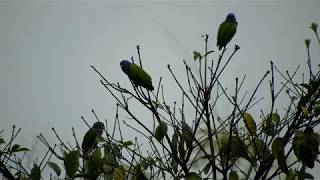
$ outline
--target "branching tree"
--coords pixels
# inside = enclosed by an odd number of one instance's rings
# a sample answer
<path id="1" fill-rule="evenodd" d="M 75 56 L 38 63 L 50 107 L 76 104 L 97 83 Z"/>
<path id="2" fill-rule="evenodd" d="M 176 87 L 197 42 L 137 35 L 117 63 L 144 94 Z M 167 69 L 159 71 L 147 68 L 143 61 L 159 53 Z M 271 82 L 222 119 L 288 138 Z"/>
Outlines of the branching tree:
<path id="1" fill-rule="evenodd" d="M 310 54 L 310 39 L 306 40 L 308 75 L 303 77 L 301 81 L 296 80 L 299 75 L 299 66 L 292 72 L 283 72 L 271 61 L 270 68 L 261 78 L 252 93 L 244 88 L 245 76 L 241 78 L 236 77 L 232 93 L 220 82 L 224 71 L 240 48 L 237 44 L 232 50 L 226 47 L 231 38 L 225 43 L 219 42 L 219 51 L 208 50 L 209 36 L 204 34 L 204 46 L 203 51 L 193 51 L 193 58 L 198 64 L 196 71 L 192 70 L 187 61 L 183 60 L 186 75 L 184 79 L 176 74 L 174 70 L 168 65 L 168 71 L 180 92 L 181 99 L 172 103 L 166 96 L 162 78 L 154 86 L 147 72 L 147 67 L 143 67 L 140 49 L 137 45 L 137 57 L 125 62 L 134 69 L 129 70 L 121 64 L 123 70 L 128 76 L 133 88 L 127 88 L 116 82 L 112 82 L 95 67 L 91 67 L 101 79 L 100 83 L 113 98 L 116 102 L 116 113 L 112 127 L 108 126 L 108 121 L 102 122 L 93 109 L 92 112 L 97 122 L 91 128 L 83 116 L 82 120 L 90 127 L 80 143 L 72 128 L 75 146 L 63 142 L 53 128 L 59 144 L 53 146 L 47 142 L 45 137 L 41 134 L 37 137 L 45 144 L 49 152 L 44 161 L 34 167 L 42 167 L 49 166 L 57 173 L 53 178 L 59 178 L 61 171 L 58 165 L 50 161 L 51 154 L 63 162 L 66 178 L 103 179 L 195 179 L 272 179 L 276 177 L 290 179 L 309 179 L 314 177 L 306 171 L 314 167 L 318 160 L 320 137 L 316 132 L 319 128 L 320 118 L 320 73 L 319 69 L 315 71 Z M 22 164 L 11 159 L 12 145 L 6 145 L 0 152 L 1 172 L 5 178 L 12 179 L 18 177 L 14 172 L 23 172 L 24 177 L 31 177 L 32 173 L 14 168 L 8 161 L 16 165 Z M 133 130 L 142 137 L 146 139 L 149 147 L 144 148 L 137 138 L 133 141 L 125 138 L 122 131 L 129 128 Z M 254 106 L 267 96 L 271 98 L 268 110 L 261 110 L 259 120 L 253 116 Z M 132 107 L 138 104 L 145 109 L 140 111 L 152 114 L 152 120 L 150 124 L 144 124 Z M 227 101 L 233 109 L 224 116 L 215 115 L 214 110 L 223 101 Z M 279 100 L 280 95 L 285 95 L 290 101 L 281 114 L 275 104 L 282 104 Z M 257 93 L 259 88 L 263 88 L 263 82 L 267 82 L 270 95 L 260 98 Z M 129 117 L 130 122 L 135 122 L 140 128 L 134 126 L 126 120 L 121 120 L 118 113 L 126 113 Z M 320 46 L 316 23 L 312 23 L 311 28 L 314 32 Z M 281 82 L 280 87 L 275 83 L 275 79 Z M 40 175 L 32 179 L 40 179 Z M 218 58 L 213 57 L 217 52 Z"/>

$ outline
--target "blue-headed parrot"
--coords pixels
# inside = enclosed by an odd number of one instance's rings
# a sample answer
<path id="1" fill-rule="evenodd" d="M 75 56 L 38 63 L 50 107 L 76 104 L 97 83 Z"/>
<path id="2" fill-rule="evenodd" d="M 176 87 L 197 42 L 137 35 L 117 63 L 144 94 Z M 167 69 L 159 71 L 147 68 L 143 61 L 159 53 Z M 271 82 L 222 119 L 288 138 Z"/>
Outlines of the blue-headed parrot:
<path id="1" fill-rule="evenodd" d="M 223 48 L 221 47 L 225 47 L 233 37 L 235 35 L 237 28 L 237 23 L 235 15 L 233 13 L 229 13 L 226 18 L 226 20 L 222 23 L 220 24 L 217 37 L 217 45 L 220 51 Z"/>
<path id="2" fill-rule="evenodd" d="M 83 151 L 83 155 L 84 154 L 90 153 L 94 148 L 96 148 L 98 142 L 97 138 L 101 136 L 105 127 L 103 123 L 101 122 L 96 122 L 92 125 L 94 126 L 88 130 L 85 134 L 83 138 L 82 144 L 81 147 Z"/>
<path id="3" fill-rule="evenodd" d="M 147 89 L 148 90 L 154 90 L 154 88 L 152 84 L 152 80 L 149 74 L 145 72 L 142 68 L 135 64 L 130 62 L 127 60 L 122 60 L 120 64 L 121 68 L 124 73 L 128 75 L 129 79 L 137 86 L 141 86 Z"/>

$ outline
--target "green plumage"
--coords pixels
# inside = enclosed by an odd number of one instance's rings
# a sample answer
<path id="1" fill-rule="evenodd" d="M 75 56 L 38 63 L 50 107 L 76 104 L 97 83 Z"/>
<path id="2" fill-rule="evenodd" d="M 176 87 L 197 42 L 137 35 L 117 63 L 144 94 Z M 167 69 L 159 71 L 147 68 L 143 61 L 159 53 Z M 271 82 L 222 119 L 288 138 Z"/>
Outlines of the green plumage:
<path id="1" fill-rule="evenodd" d="M 82 149 L 84 153 L 85 154 L 90 152 L 94 148 L 97 146 L 97 142 L 96 138 L 100 135 L 92 128 L 90 128 L 85 134 L 85 135 L 82 142 Z"/>
<path id="2" fill-rule="evenodd" d="M 152 80 L 149 74 L 146 73 L 142 68 L 137 65 L 132 63 L 130 66 L 130 70 L 128 74 L 129 78 L 132 80 L 135 85 L 144 87 L 145 88 L 149 90 L 154 90 L 154 88 L 152 84 Z"/>
<path id="3" fill-rule="evenodd" d="M 228 21 L 224 21 L 224 22 L 220 24 L 218 32 L 217 41 L 217 45 L 219 49 L 220 51 L 221 49 L 221 48 L 226 46 L 233 37 L 235 35 L 237 27 L 237 22 Z"/>

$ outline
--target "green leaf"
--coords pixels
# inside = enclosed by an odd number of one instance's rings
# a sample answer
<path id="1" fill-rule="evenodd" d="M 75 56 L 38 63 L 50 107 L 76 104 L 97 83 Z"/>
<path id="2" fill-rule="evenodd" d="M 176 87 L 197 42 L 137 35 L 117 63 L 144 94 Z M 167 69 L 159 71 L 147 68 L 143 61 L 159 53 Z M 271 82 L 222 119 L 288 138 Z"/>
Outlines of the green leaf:
<path id="1" fill-rule="evenodd" d="M 230 143 L 231 143 L 230 145 L 232 154 L 233 156 L 237 156 L 240 155 L 240 154 L 243 150 L 242 142 L 238 136 L 232 136 L 231 139 Z"/>
<path id="2" fill-rule="evenodd" d="M 32 169 L 31 170 L 30 179 L 33 180 L 40 180 L 41 178 L 41 171 L 40 166 L 39 166 L 36 164 L 34 164 Z"/>
<path id="3" fill-rule="evenodd" d="M 250 135 L 255 136 L 256 136 L 256 124 L 254 120 L 250 114 L 246 112 L 244 112 L 243 115 L 244 122 L 246 127 L 250 134 Z"/>
<path id="4" fill-rule="evenodd" d="M 305 83 L 301 83 L 300 85 L 308 90 L 310 87 L 310 85 Z"/>
<path id="5" fill-rule="evenodd" d="M 11 152 L 14 153 L 24 151 L 30 151 L 28 148 L 20 147 L 20 145 L 16 144 L 14 144 L 11 149 Z"/>
<path id="6" fill-rule="evenodd" d="M 68 176 L 68 177 L 72 178 L 76 173 L 79 167 L 79 159 L 80 155 L 79 151 L 75 150 L 76 151 L 70 151 L 69 153 L 65 153 L 64 156 L 64 164 L 66 172 L 66 173 Z"/>
<path id="7" fill-rule="evenodd" d="M 26 148 L 19 148 L 17 152 L 26 151 L 30 151 L 30 149 Z"/>
<path id="8" fill-rule="evenodd" d="M 187 174 L 185 178 L 187 180 L 201 180 L 202 178 L 197 174 L 199 173 L 191 172 Z"/>
<path id="9" fill-rule="evenodd" d="M 88 165 L 87 163 L 88 169 L 86 170 L 88 170 L 87 174 L 90 178 L 91 179 L 97 179 L 102 172 L 101 172 L 100 168 L 102 167 L 102 163 L 98 161 L 89 160 L 88 162 L 87 160 Z"/>
<path id="10" fill-rule="evenodd" d="M 17 152 L 17 151 L 20 147 L 20 145 L 19 144 L 15 144 L 11 147 L 11 151 L 12 153 Z"/>
<path id="11" fill-rule="evenodd" d="M 118 162 L 116 156 L 111 152 L 107 152 L 104 156 L 104 164 L 108 165 L 112 167 L 114 167 L 118 166 Z"/>
<path id="12" fill-rule="evenodd" d="M 286 159 L 284 149 L 284 142 L 283 138 L 278 137 L 273 141 L 272 146 L 272 153 L 275 158 L 276 158 L 280 169 L 286 173 L 288 173 L 288 168 L 286 163 Z"/>
<path id="13" fill-rule="evenodd" d="M 275 134 L 276 133 L 274 124 L 267 119 L 264 119 L 262 123 L 263 123 L 262 125 L 262 129 L 263 133 L 269 136 L 274 136 Z"/>
<path id="14" fill-rule="evenodd" d="M 304 144 L 305 140 L 303 132 L 300 131 L 300 130 L 296 130 L 298 131 L 295 131 L 295 136 L 292 143 L 292 148 L 293 146 L 294 153 L 297 158 L 297 159 L 301 161 L 301 151 L 300 151 L 303 144 Z"/>
<path id="15" fill-rule="evenodd" d="M 286 179 L 284 180 L 295 180 L 296 175 L 294 171 L 292 170 L 290 170 L 289 173 L 286 174 Z"/>
<path id="16" fill-rule="evenodd" d="M 11 153 L 14 153 L 22 151 L 31 151 L 27 148 L 21 147 L 20 146 L 19 144 L 14 144 L 11 148 Z"/>
<path id="17" fill-rule="evenodd" d="M 207 175 L 211 167 L 211 163 L 209 161 L 204 168 L 203 170 L 205 174 L 206 175 Z"/>
<path id="18" fill-rule="evenodd" d="M 117 167 L 116 167 L 113 172 L 113 174 L 114 180 L 125 180 L 126 178 L 125 174 L 125 170 L 123 166 L 121 165 Z"/>
<path id="19" fill-rule="evenodd" d="M 2 138 L 0 138 L 0 144 L 6 143 L 4 142 L 6 141 Z"/>
<path id="20" fill-rule="evenodd" d="M 187 148 L 189 148 L 192 146 L 193 136 L 192 138 L 193 134 L 192 128 L 186 123 L 186 122 L 182 121 L 182 130 L 181 139 L 184 139 L 185 143 L 186 141 Z"/>
<path id="21" fill-rule="evenodd" d="M 183 159 L 185 156 L 186 151 L 184 146 L 185 142 L 186 141 L 182 138 L 180 138 L 179 145 L 178 146 L 180 159 L 181 157 Z"/>
<path id="22" fill-rule="evenodd" d="M 61 174 L 61 169 L 60 168 L 56 163 L 52 162 L 48 162 L 47 164 L 53 171 L 54 169 L 54 171 L 57 175 L 58 176 L 62 175 Z"/>
<path id="23" fill-rule="evenodd" d="M 294 153 L 298 160 L 302 162 L 305 165 L 310 168 L 314 168 L 314 163 L 316 159 L 319 152 L 319 146 L 318 135 L 314 133 L 313 129 L 309 127 L 306 127 L 305 131 L 303 133 L 300 131 L 295 131 L 295 136 L 293 140 L 292 146 L 293 146 Z"/>
<path id="24" fill-rule="evenodd" d="M 271 152 L 269 148 L 267 146 L 261 139 L 257 138 L 251 143 L 251 146 L 254 151 L 253 155 L 257 157 L 257 159 L 259 159 L 266 160 L 270 155 L 271 157 Z"/>
<path id="25" fill-rule="evenodd" d="M 156 129 L 155 133 L 155 137 L 159 142 L 163 140 L 164 137 L 167 133 L 167 124 L 163 121 L 162 120 Z"/>
<path id="26" fill-rule="evenodd" d="M 101 152 L 99 147 L 98 149 L 96 149 L 88 159 L 87 164 L 87 168 L 89 177 L 92 179 L 96 179 L 101 173 L 101 169 L 103 165 L 104 161 L 104 160 L 101 159 Z"/>
<path id="27" fill-rule="evenodd" d="M 134 144 L 132 141 L 124 141 L 126 142 L 122 142 L 122 147 L 125 148 Z"/>
<path id="28" fill-rule="evenodd" d="M 301 180 L 310 179 L 314 179 L 314 177 L 310 174 L 306 172 L 305 173 L 305 169 L 303 166 L 298 173 L 297 171 L 298 179 Z"/>
<path id="29" fill-rule="evenodd" d="M 195 61 L 199 59 L 200 61 L 202 59 L 202 55 L 197 51 L 193 51 L 193 57 Z"/>
<path id="30" fill-rule="evenodd" d="M 314 32 L 318 32 L 317 31 L 318 24 L 314 22 L 312 22 L 310 26 L 310 27 Z"/>
<path id="31" fill-rule="evenodd" d="M 308 109 L 306 107 L 302 106 L 300 106 L 300 107 L 302 111 L 304 116 L 307 117 L 308 117 L 309 113 Z"/>
<path id="32" fill-rule="evenodd" d="M 267 117 L 269 120 L 270 118 L 272 122 L 276 124 L 278 124 L 280 121 L 280 116 L 276 113 L 271 113 L 271 116 L 270 113 Z"/>
<path id="33" fill-rule="evenodd" d="M 239 180 L 239 178 L 236 172 L 235 171 L 231 171 L 229 174 L 229 180 Z"/>
<path id="34" fill-rule="evenodd" d="M 279 124 L 280 120 L 280 116 L 276 113 L 270 113 L 272 114 L 268 114 L 266 118 L 263 121 L 262 131 L 267 135 L 272 136 L 274 136 L 276 132 L 276 126 Z"/>
<path id="35" fill-rule="evenodd" d="M 228 131 L 224 130 L 223 130 L 219 132 L 218 133 L 218 141 L 219 147 L 223 147 L 227 145 L 229 142 L 230 133 Z"/>
<path id="36" fill-rule="evenodd" d="M 238 136 L 231 136 L 231 139 L 230 137 L 224 145 L 224 143 L 222 144 L 221 149 L 222 153 L 229 155 L 230 153 L 231 157 L 239 157 L 243 154 L 245 149 L 241 140 Z"/>
<path id="37" fill-rule="evenodd" d="M 305 131 L 304 129 L 305 142 L 301 148 L 302 157 L 302 161 L 307 167 L 312 168 L 314 167 L 314 163 L 316 160 L 319 153 L 319 143 L 317 139 L 317 134 L 315 134 L 313 129 L 310 127 L 306 127 Z"/>
<path id="38" fill-rule="evenodd" d="M 179 172 L 178 171 L 178 164 L 172 157 L 171 159 L 171 165 L 174 172 L 175 173 Z"/>
<path id="39" fill-rule="evenodd" d="M 315 177 L 310 174 L 305 172 L 304 176 L 306 180 L 307 179 L 315 179 L 313 178 Z"/>
<path id="40" fill-rule="evenodd" d="M 100 160 L 102 155 L 99 147 L 98 149 L 97 149 L 92 153 L 91 158 L 95 160 Z"/>
<path id="41" fill-rule="evenodd" d="M 172 136 L 172 154 L 177 154 L 178 144 L 178 133 L 176 130 Z"/>
<path id="42" fill-rule="evenodd" d="M 104 158 L 104 164 L 111 166 L 115 166 L 119 164 L 118 163 L 116 159 L 112 153 L 108 153 L 104 156 L 103 160 Z"/>
<path id="43" fill-rule="evenodd" d="M 310 44 L 311 40 L 312 39 L 305 39 L 305 44 L 308 49 L 309 49 Z"/>
<path id="44" fill-rule="evenodd" d="M 110 153 L 114 156 L 120 158 L 122 156 L 121 151 L 121 147 L 118 146 L 122 146 L 115 143 L 109 142 L 107 143 L 106 143 L 103 145 L 104 151 L 105 156 L 106 154 Z"/>
<path id="45" fill-rule="evenodd" d="M 225 143 L 221 143 L 221 145 L 222 145 L 220 150 L 221 156 L 221 160 L 224 165 L 226 165 L 228 161 L 232 161 L 236 160 L 241 157 L 252 163 L 254 165 L 256 164 L 254 160 L 249 156 L 247 148 L 244 146 L 244 142 L 241 140 L 239 136 L 231 136 Z"/>

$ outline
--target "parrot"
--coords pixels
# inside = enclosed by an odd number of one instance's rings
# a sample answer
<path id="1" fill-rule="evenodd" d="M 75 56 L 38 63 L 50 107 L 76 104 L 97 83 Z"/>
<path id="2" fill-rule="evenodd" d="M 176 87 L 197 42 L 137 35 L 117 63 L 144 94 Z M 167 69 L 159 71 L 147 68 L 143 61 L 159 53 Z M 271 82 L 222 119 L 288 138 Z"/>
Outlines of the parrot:
<path id="1" fill-rule="evenodd" d="M 226 18 L 226 20 L 222 23 L 220 25 L 218 30 L 217 41 L 217 45 L 219 49 L 220 50 L 227 45 L 230 40 L 232 39 L 236 32 L 237 28 L 237 23 L 236 18 L 234 13 L 229 13 Z"/>
<path id="2" fill-rule="evenodd" d="M 127 60 L 122 60 L 120 63 L 121 68 L 124 73 L 128 75 L 129 79 L 137 86 L 141 86 L 147 89 L 148 90 L 154 90 L 154 88 L 152 84 L 152 80 L 149 74 L 145 72 L 142 68 L 135 64 L 130 62 Z"/>
<path id="3" fill-rule="evenodd" d="M 97 145 L 97 137 L 100 137 L 102 135 L 103 131 L 105 128 L 104 124 L 101 122 L 95 122 L 92 127 L 85 133 L 82 143 L 82 147 L 81 145 L 84 154 L 86 154 L 93 150 Z"/>

